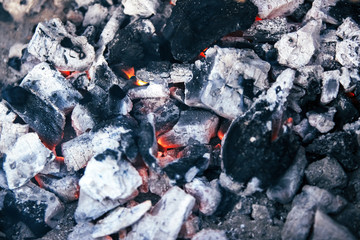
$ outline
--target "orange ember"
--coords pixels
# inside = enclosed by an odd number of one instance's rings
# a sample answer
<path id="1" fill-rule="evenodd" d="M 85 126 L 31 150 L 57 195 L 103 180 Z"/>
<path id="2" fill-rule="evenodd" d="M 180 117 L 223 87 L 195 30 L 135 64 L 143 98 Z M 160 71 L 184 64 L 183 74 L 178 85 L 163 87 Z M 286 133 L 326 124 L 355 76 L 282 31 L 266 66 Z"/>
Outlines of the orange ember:
<path id="1" fill-rule="evenodd" d="M 72 72 L 70 71 L 60 71 L 60 72 L 65 78 L 71 75 Z"/>
<path id="2" fill-rule="evenodd" d="M 355 97 L 355 94 L 352 92 L 347 92 L 346 95 L 351 98 Z"/>
<path id="3" fill-rule="evenodd" d="M 208 48 L 206 48 L 199 54 L 199 58 L 206 58 L 206 57 L 205 53 Z"/>
<path id="4" fill-rule="evenodd" d="M 64 157 L 60 157 L 56 156 L 55 161 L 62 163 L 64 162 Z"/>
<path id="5" fill-rule="evenodd" d="M 91 80 L 91 78 L 88 70 L 85 71 L 85 72 L 87 76 L 88 80 Z"/>
<path id="6" fill-rule="evenodd" d="M 286 120 L 286 124 L 292 124 L 293 123 L 293 119 L 294 118 L 290 117 Z"/>
<path id="7" fill-rule="evenodd" d="M 217 133 L 218 138 L 221 140 L 222 140 L 224 136 L 224 132 L 221 130 L 220 129 Z"/>
<path id="8" fill-rule="evenodd" d="M 80 187 L 81 186 L 77 185 L 77 189 L 74 196 L 75 196 L 76 199 L 78 199 L 80 194 Z"/>
<path id="9" fill-rule="evenodd" d="M 221 149 L 221 144 L 220 143 L 218 144 L 213 148 L 216 149 Z"/>
<path id="10" fill-rule="evenodd" d="M 36 177 L 34 177 L 40 188 L 44 188 L 44 185 L 40 178 L 38 174 L 36 175 L 34 176 Z"/>
<path id="11" fill-rule="evenodd" d="M 134 76 L 135 76 L 135 72 L 134 67 L 133 67 L 126 69 L 122 69 L 122 71 L 127 77 L 129 79 Z"/>
<path id="12" fill-rule="evenodd" d="M 149 83 L 141 80 L 139 79 L 137 79 L 135 83 L 135 85 L 140 86 L 144 86 L 149 85 Z"/>
<path id="13" fill-rule="evenodd" d="M 261 21 L 262 19 L 258 16 L 256 16 L 255 21 Z"/>

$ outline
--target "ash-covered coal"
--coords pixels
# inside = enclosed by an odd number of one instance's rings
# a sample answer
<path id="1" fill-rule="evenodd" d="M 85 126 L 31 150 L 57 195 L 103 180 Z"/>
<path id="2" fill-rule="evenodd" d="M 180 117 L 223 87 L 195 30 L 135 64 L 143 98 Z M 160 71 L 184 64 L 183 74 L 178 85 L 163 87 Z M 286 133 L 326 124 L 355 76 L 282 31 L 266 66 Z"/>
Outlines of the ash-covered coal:
<path id="1" fill-rule="evenodd" d="M 184 0 L 177 2 L 167 23 L 163 33 L 165 37 L 170 43 L 172 53 L 175 59 L 183 61 L 192 61 L 203 50 L 211 45 L 217 40 L 227 34 L 232 32 L 249 28 L 254 21 L 257 13 L 257 8 L 252 2 L 247 0 L 243 1 L 223 0 L 218 1 L 210 0 L 198 0 L 194 1 L 190 0 Z"/>

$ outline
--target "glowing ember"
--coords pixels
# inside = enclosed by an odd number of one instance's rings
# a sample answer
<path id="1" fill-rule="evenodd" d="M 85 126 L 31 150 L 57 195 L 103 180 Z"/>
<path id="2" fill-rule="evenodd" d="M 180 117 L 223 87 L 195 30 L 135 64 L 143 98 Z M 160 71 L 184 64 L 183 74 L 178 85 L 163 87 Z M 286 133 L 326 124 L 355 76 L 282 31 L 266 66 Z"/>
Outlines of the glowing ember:
<path id="1" fill-rule="evenodd" d="M 206 57 L 205 53 L 208 48 L 206 48 L 199 54 L 199 58 L 206 58 Z"/>
<path id="2" fill-rule="evenodd" d="M 347 96 L 351 98 L 355 97 L 355 94 L 353 92 L 349 92 L 345 94 L 347 95 Z"/>
<path id="3" fill-rule="evenodd" d="M 135 76 L 135 72 L 134 67 L 133 67 L 126 69 L 122 69 L 122 71 L 127 77 L 127 79 L 129 79 L 134 76 Z"/>
<path id="4" fill-rule="evenodd" d="M 294 118 L 290 117 L 286 120 L 286 124 L 292 124 L 293 123 L 293 119 Z"/>
<path id="5" fill-rule="evenodd" d="M 60 71 L 60 72 L 65 78 L 71 75 L 72 72 L 70 71 Z"/>
<path id="6" fill-rule="evenodd" d="M 260 17 L 256 16 L 255 21 L 261 21 L 262 19 Z"/>
<path id="7" fill-rule="evenodd" d="M 221 130 L 220 129 L 217 133 L 218 138 L 221 140 L 222 140 L 224 136 L 224 132 Z"/>
<path id="8" fill-rule="evenodd" d="M 90 71 L 85 71 L 86 74 L 88 79 L 91 80 L 91 78 L 89 72 Z"/>
<path id="9" fill-rule="evenodd" d="M 58 162 L 63 163 L 64 163 L 64 157 L 60 157 L 56 156 L 55 160 Z"/>
<path id="10" fill-rule="evenodd" d="M 174 6 L 176 5 L 173 1 L 169 0 L 171 1 L 169 3 Z"/>
<path id="11" fill-rule="evenodd" d="M 80 187 L 81 186 L 77 185 L 77 189 L 74 196 L 77 200 L 78 199 L 80 194 Z"/>
<path id="12" fill-rule="evenodd" d="M 44 188 L 44 185 L 40 178 L 38 174 L 36 175 L 34 176 L 36 177 L 34 177 L 40 188 Z"/>
<path id="13" fill-rule="evenodd" d="M 134 84 L 138 86 L 145 86 L 149 85 L 149 83 L 141 80 L 140 79 L 136 79 L 136 80 Z"/>

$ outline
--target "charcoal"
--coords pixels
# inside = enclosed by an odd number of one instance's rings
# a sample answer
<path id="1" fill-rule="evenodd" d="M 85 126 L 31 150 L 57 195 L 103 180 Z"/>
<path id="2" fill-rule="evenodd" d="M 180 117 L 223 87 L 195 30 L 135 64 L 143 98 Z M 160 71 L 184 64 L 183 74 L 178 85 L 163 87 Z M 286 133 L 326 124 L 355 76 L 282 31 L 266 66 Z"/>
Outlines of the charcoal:
<path id="1" fill-rule="evenodd" d="M 48 191 L 53 193 L 63 202 L 67 203 L 78 199 L 79 193 L 78 177 L 70 175 L 64 177 L 59 179 L 56 178 L 51 176 L 47 176 L 42 174 L 37 175 L 37 180 L 41 186 L 42 187 Z"/>
<path id="2" fill-rule="evenodd" d="M 310 164 L 305 171 L 305 175 L 308 183 L 316 186 L 320 188 L 328 189 L 332 189 L 337 187 L 342 188 L 347 185 L 347 176 L 338 161 L 332 158 L 329 157 L 316 161 Z"/>
<path id="3" fill-rule="evenodd" d="M 291 31 L 296 31 L 297 29 L 296 25 L 288 23 L 286 18 L 284 17 L 277 17 L 273 19 L 264 19 L 260 21 L 255 22 L 251 27 L 244 32 L 243 37 L 253 39 L 258 42 L 267 42 L 265 41 L 274 42 L 280 40 L 281 36 Z"/>
<path id="4" fill-rule="evenodd" d="M 0 122 L 3 123 L 9 122 L 12 123 L 16 119 L 16 115 L 13 111 L 12 112 L 8 106 L 7 106 L 5 101 L 1 101 L 0 104 Z"/>
<path id="5" fill-rule="evenodd" d="M 255 220 L 259 221 L 260 220 L 271 220 L 271 215 L 267 207 L 263 205 L 255 204 L 252 205 L 252 210 L 251 217 Z"/>
<path id="6" fill-rule="evenodd" d="M 342 66 L 349 67 L 359 67 L 360 63 L 360 58 L 358 53 L 360 42 L 360 29 L 358 25 L 350 18 L 346 18 L 343 22 L 338 28 L 336 34 L 343 41 L 339 41 L 336 46 L 336 59 Z"/>
<path id="7" fill-rule="evenodd" d="M 325 213 L 335 213 L 340 211 L 344 208 L 346 204 L 346 200 L 339 196 L 335 196 L 323 189 L 317 187 L 305 185 L 301 193 L 295 197 L 294 202 L 293 200 L 292 208 L 288 214 L 281 235 L 282 239 L 306 239 L 309 235 L 310 229 L 314 222 L 315 213 L 317 209 L 321 210 Z"/>
<path id="8" fill-rule="evenodd" d="M 82 105 L 81 104 L 77 104 L 74 108 L 71 115 L 71 120 L 72 120 L 71 124 L 75 131 L 77 136 L 78 136 L 93 128 L 95 124 L 95 122 L 92 117 L 88 110 Z"/>
<path id="9" fill-rule="evenodd" d="M 85 27 L 90 25 L 97 26 L 101 25 L 103 21 L 104 21 L 108 14 L 108 9 L 103 6 L 100 4 L 96 4 L 89 6 L 89 7 L 84 17 L 83 24 L 81 24 Z"/>
<path id="10" fill-rule="evenodd" d="M 305 66 L 298 69 L 299 74 L 296 77 L 294 81 L 296 84 L 304 88 L 308 88 L 309 85 L 312 80 L 319 81 L 322 79 L 324 69 L 319 65 L 307 65 L 309 66 Z"/>
<path id="11" fill-rule="evenodd" d="M 320 32 L 321 22 L 311 20 L 303 27 L 296 32 L 294 32 L 283 35 L 281 39 L 274 45 L 278 52 L 278 60 L 280 64 L 290 67 L 295 68 L 299 68 L 307 65 L 310 61 L 315 51 L 318 47 L 320 38 Z"/>
<path id="12" fill-rule="evenodd" d="M 29 53 L 33 55 L 42 61 L 48 61 L 52 63 L 61 70 L 72 71 L 82 71 L 88 69 L 94 60 L 95 56 L 94 48 L 88 43 L 86 37 L 75 37 L 69 34 L 60 20 L 56 18 L 46 22 L 39 23 L 35 31 L 34 35 L 29 43 L 28 48 Z"/>
<path id="13" fill-rule="evenodd" d="M 31 128 L 37 132 L 40 138 L 48 144 L 53 146 L 60 142 L 62 135 L 63 130 L 65 123 L 65 116 L 55 107 L 47 102 L 42 100 L 31 92 L 27 90 L 20 87 L 11 87 L 3 90 L 2 95 L 4 99 L 8 102 L 13 111 L 17 113 L 29 126 Z"/>
<path id="14" fill-rule="evenodd" d="M 304 118 L 299 124 L 293 127 L 293 130 L 302 138 L 304 143 L 307 143 L 312 141 L 316 137 L 318 132 L 315 128 L 310 125 L 308 119 Z"/>
<path id="15" fill-rule="evenodd" d="M 341 225 L 336 222 L 330 217 L 321 211 L 317 210 L 315 214 L 314 227 L 311 237 L 312 240 L 331 239 L 335 240 L 336 239 L 344 239 L 355 240 L 356 238 L 347 228 Z"/>
<path id="16" fill-rule="evenodd" d="M 350 132 L 339 131 L 334 133 L 330 133 L 321 136 L 314 140 L 306 149 L 306 151 L 314 154 L 321 155 L 327 155 L 336 159 L 342 166 L 346 170 L 353 170 L 358 167 L 357 154 L 358 149 L 358 145 L 355 134 Z"/>
<path id="17" fill-rule="evenodd" d="M 159 9 L 160 1 L 158 0 L 141 0 L 143 1 L 137 0 L 125 0 L 121 3 L 124 5 L 124 13 L 128 15 L 134 16 L 145 17 L 143 18 L 149 17 L 152 15 L 156 14 L 158 7 Z"/>
<path id="18" fill-rule="evenodd" d="M 191 64 L 181 64 L 176 63 L 172 64 L 170 72 L 170 79 L 167 81 L 170 83 L 182 83 L 190 81 L 193 77 L 193 73 L 192 71 L 193 65 Z"/>
<path id="19" fill-rule="evenodd" d="M 45 174 L 54 175 L 60 177 L 67 173 L 64 172 L 65 169 L 62 166 L 61 160 L 57 159 L 57 157 L 56 157 L 51 160 L 47 162 L 43 169 L 39 174 Z"/>
<path id="20" fill-rule="evenodd" d="M 286 172 L 279 180 L 275 185 L 268 188 L 267 192 L 267 196 L 270 200 L 274 200 L 283 204 L 290 203 L 293 198 L 299 189 L 302 182 L 302 179 L 304 175 L 305 168 L 307 164 L 307 160 L 305 154 L 305 148 L 300 147 L 298 151 L 295 159 L 293 164 L 289 168 Z"/>
<path id="21" fill-rule="evenodd" d="M 6 122 L 6 117 L 2 116 L 4 117 L 4 121 L 3 123 L 0 119 L 0 152 L 3 153 L 5 152 L 13 146 L 16 142 L 18 138 L 28 133 L 29 131 L 29 126 L 10 122 Z M 12 114 L 14 112 L 8 111 Z"/>
<path id="22" fill-rule="evenodd" d="M 321 34 L 320 39 L 319 53 L 318 54 L 316 58 L 316 62 L 320 64 L 323 68 L 331 70 L 335 70 L 342 66 L 341 65 L 340 63 L 336 61 L 335 57 L 336 53 L 337 38 L 335 30 L 328 30 Z"/>
<path id="23" fill-rule="evenodd" d="M 153 25 L 150 20 L 146 19 L 140 19 L 136 21 L 117 31 L 113 39 L 107 46 L 107 53 L 105 53 L 107 60 L 110 65 L 121 63 L 125 64 L 127 66 L 143 67 L 151 60 L 155 60 L 159 59 L 159 55 L 158 50 L 159 45 L 156 41 L 157 36 Z"/>
<path id="24" fill-rule="evenodd" d="M 114 10 L 109 20 L 104 27 L 100 35 L 99 40 L 97 44 L 102 53 L 105 49 L 105 46 L 113 39 L 117 30 L 123 22 L 125 19 L 125 15 L 123 11 L 123 6 L 121 5 L 115 9 Z"/>
<path id="25" fill-rule="evenodd" d="M 282 135 L 279 130 L 282 126 L 281 120 L 277 120 L 278 111 L 282 108 L 293 84 L 295 73 L 292 69 L 286 69 L 278 78 L 268 91 L 257 100 L 249 111 L 245 115 L 238 118 L 233 122 L 223 140 L 222 149 L 223 168 L 226 174 L 239 183 L 245 183 L 255 178 L 260 180 L 261 187 L 266 187 L 275 182 L 286 170 L 290 166 L 297 151 L 298 145 L 298 140 L 294 133 L 289 129 L 284 130 Z M 270 123 L 268 128 L 266 122 Z M 276 128 L 276 124 L 281 124 Z M 272 121 L 273 127 L 270 127 Z"/>
<path id="26" fill-rule="evenodd" d="M 192 181 L 195 176 L 200 175 L 208 168 L 210 160 L 210 149 L 203 145 L 195 145 L 190 144 L 182 150 L 179 154 L 181 157 L 177 159 L 172 160 L 171 162 L 164 166 L 162 170 L 165 172 L 170 179 L 170 183 L 177 184 L 182 184 L 187 183 Z"/>
<path id="27" fill-rule="evenodd" d="M 191 139 L 195 140 L 202 144 L 208 144 L 211 138 L 215 136 L 219 119 L 217 116 L 207 111 L 201 110 L 188 110 L 180 113 L 180 118 L 176 125 L 168 132 L 159 136 L 158 139 L 158 143 L 162 146 L 167 148 L 171 148 L 185 146 L 188 144 Z"/>
<path id="28" fill-rule="evenodd" d="M 151 98 L 147 99 L 140 99 L 139 102 L 135 103 L 133 109 L 133 113 L 137 120 L 140 121 L 150 113 L 154 113 L 155 119 L 155 128 L 157 136 L 162 134 L 172 129 L 178 120 L 180 115 L 180 111 L 178 106 L 176 105 L 176 101 L 168 98 Z"/>
<path id="29" fill-rule="evenodd" d="M 148 184 L 150 192 L 155 194 L 159 196 L 163 196 L 171 187 L 170 180 L 166 175 L 164 172 L 163 174 L 161 173 L 159 174 L 154 171 L 153 172 L 150 168 L 149 173 L 149 175 Z"/>
<path id="30" fill-rule="evenodd" d="M 210 183 L 206 181 L 206 179 L 195 178 L 192 182 L 185 184 L 185 191 L 195 197 L 197 205 L 199 205 L 199 211 L 203 213 L 205 215 L 212 215 L 216 210 L 221 201 L 221 194 L 219 186 L 217 180 L 214 180 Z"/>
<path id="31" fill-rule="evenodd" d="M 65 113 L 67 113 L 73 109 L 77 103 L 82 97 L 80 93 L 74 89 L 70 83 L 61 75 L 61 73 L 46 63 L 42 63 L 35 66 L 32 71 L 29 72 L 23 80 L 20 85 L 23 88 L 33 93 L 43 100 L 51 103 L 59 109 Z"/>
<path id="32" fill-rule="evenodd" d="M 254 21 L 257 13 L 257 7 L 251 1 L 239 2 L 229 0 L 213 1 L 198 0 L 194 1 L 190 0 L 186 0 L 177 2 L 167 23 L 163 32 L 164 36 L 169 40 L 172 53 L 175 59 L 182 61 L 189 61 L 195 59 L 198 54 L 217 40 L 229 33 L 239 30 L 244 30 L 250 27 Z"/>
<path id="33" fill-rule="evenodd" d="M 90 69 L 89 73 L 95 85 L 99 86 L 101 88 L 106 91 L 107 91 L 114 85 L 118 85 L 123 88 L 125 84 L 121 81 L 111 69 L 108 65 L 105 60 L 101 59 L 98 62 L 94 63 L 92 67 Z"/>
<path id="34" fill-rule="evenodd" d="M 46 1 L 44 0 L 37 0 L 23 1 L 19 1 L 3 0 L 2 3 L 3 8 L 10 13 L 12 17 L 15 21 L 19 21 L 23 20 L 24 16 L 30 14 L 36 14 L 40 12 L 42 7 Z"/>
<path id="35" fill-rule="evenodd" d="M 329 14 L 329 10 L 336 4 L 337 0 L 329 0 L 331 1 L 325 0 L 314 0 L 311 8 L 307 13 L 304 20 L 307 21 L 312 19 L 319 20 L 333 24 L 337 24 L 337 20 L 334 18 Z"/>
<path id="36" fill-rule="evenodd" d="M 229 239 L 226 237 L 225 231 L 221 230 L 205 229 L 202 230 L 193 236 L 192 240 L 225 240 Z"/>
<path id="37" fill-rule="evenodd" d="M 5 170 L 4 172 L 1 168 L 0 170 L 0 187 L 4 189 L 8 189 L 7 181 L 6 179 L 6 175 Z"/>
<path id="38" fill-rule="evenodd" d="M 360 232 L 359 234 L 360 216 L 360 209 L 354 205 L 352 204 L 348 204 L 345 209 L 335 216 L 334 220 L 340 224 L 348 228 L 353 234 L 359 238 Z"/>
<path id="39" fill-rule="evenodd" d="M 358 14 L 359 2 L 355 0 L 356 1 L 337 1 L 336 5 L 330 8 L 329 12 L 331 16 L 341 22 L 344 19 L 348 17 L 350 17 L 354 20 L 359 24 L 360 22 L 360 18 Z"/>
<path id="40" fill-rule="evenodd" d="M 89 6 L 96 2 L 96 0 L 75 0 L 76 3 L 78 7 L 84 7 Z"/>
<path id="41" fill-rule="evenodd" d="M 296 10 L 299 6 L 301 4 L 305 1 L 303 0 L 273 0 L 269 1 L 263 0 L 253 0 L 254 4 L 258 7 L 259 11 L 258 15 L 259 15 L 260 18 L 273 18 L 284 15 L 289 15 Z"/>
<path id="42" fill-rule="evenodd" d="M 80 179 L 79 184 L 82 190 L 87 194 L 96 200 L 101 201 L 105 199 L 118 200 L 124 200 L 130 197 L 142 183 L 142 180 L 139 174 L 133 166 L 127 161 L 122 159 L 121 152 L 108 149 L 105 151 L 95 156 L 88 162 L 84 176 Z"/>
<path id="43" fill-rule="evenodd" d="M 297 113 L 301 113 L 302 111 L 301 104 L 301 100 L 306 94 L 306 90 L 301 87 L 294 85 L 292 89 L 288 98 L 288 103 L 289 107 Z"/>
<path id="44" fill-rule="evenodd" d="M 200 226 L 200 218 L 197 216 L 193 214 L 192 213 L 184 223 L 179 233 L 178 238 L 180 238 L 191 239 L 199 230 Z"/>
<path id="45" fill-rule="evenodd" d="M 150 213 L 146 214 L 140 221 L 133 225 L 132 230 L 128 235 L 126 239 L 137 239 L 141 238 L 152 239 L 176 239 L 179 232 L 183 223 L 188 218 L 195 203 L 195 199 L 190 195 L 186 194 L 184 191 L 177 187 L 173 187 L 167 191 L 163 197 L 160 200 L 154 207 Z"/>
<path id="46" fill-rule="evenodd" d="M 323 113 L 318 113 L 314 111 L 309 112 L 306 114 L 310 125 L 316 128 L 319 132 L 323 133 L 327 133 L 328 132 L 335 127 L 335 123 L 333 121 L 336 110 L 334 107 L 330 107 L 327 112 Z"/>
<path id="47" fill-rule="evenodd" d="M 90 196 L 86 194 L 86 192 L 81 189 L 80 190 L 79 199 L 77 208 L 75 212 L 75 219 L 77 223 L 80 223 L 93 220 L 98 218 L 106 213 L 129 200 L 130 199 L 122 200 L 116 200 L 116 201 L 109 199 L 107 199 L 100 201 L 94 199 Z M 135 194 L 134 196 L 131 197 L 135 197 Z"/>
<path id="48" fill-rule="evenodd" d="M 339 90 L 339 77 L 340 73 L 337 69 L 336 71 L 325 71 L 323 74 L 323 78 L 322 85 L 323 85 L 321 97 L 320 101 L 324 104 L 328 104 L 329 103 L 336 98 Z"/>
<path id="49" fill-rule="evenodd" d="M 19 138 L 13 146 L 6 153 L 5 161 L 3 166 L 6 173 L 7 182 L 10 189 L 14 189 L 22 186 L 38 173 L 43 170 L 47 162 L 51 160 L 55 157 L 53 153 L 42 144 L 39 138 L 36 133 L 29 133 Z"/>
<path id="50" fill-rule="evenodd" d="M 33 233 L 37 235 L 42 234 L 49 230 L 49 227 L 55 227 L 57 220 L 59 216 L 63 212 L 64 208 L 62 204 L 54 194 L 47 191 L 30 182 L 29 183 L 13 191 L 13 193 L 9 193 L 5 196 L 4 207 L 9 214 L 18 214 L 21 216 L 21 220 L 28 226 Z"/>
<path id="51" fill-rule="evenodd" d="M 80 223 L 76 225 L 73 229 L 73 230 L 68 236 L 67 240 L 76 240 L 80 239 L 87 240 L 107 240 L 108 238 L 107 236 L 103 237 L 97 238 L 96 239 L 92 237 L 92 233 L 94 226 L 94 224 L 87 222 L 83 222 L 85 223 Z"/>
<path id="52" fill-rule="evenodd" d="M 130 208 L 119 207 L 115 209 L 103 219 L 96 223 L 93 230 L 92 237 L 96 238 L 112 234 L 117 232 L 133 224 L 139 220 L 151 207 L 151 202 L 149 200 Z"/>
<path id="53" fill-rule="evenodd" d="M 96 154 L 101 152 L 109 148 L 120 147 L 121 151 L 123 151 L 129 159 L 134 159 L 137 155 L 138 150 L 134 139 L 135 135 L 134 131 L 136 124 L 132 118 L 124 116 L 118 116 L 118 117 L 99 123 L 89 132 L 87 132 L 73 139 L 62 144 L 62 152 L 64 156 L 64 160 L 68 170 L 74 170 L 76 171 L 84 167 L 89 160 Z"/>

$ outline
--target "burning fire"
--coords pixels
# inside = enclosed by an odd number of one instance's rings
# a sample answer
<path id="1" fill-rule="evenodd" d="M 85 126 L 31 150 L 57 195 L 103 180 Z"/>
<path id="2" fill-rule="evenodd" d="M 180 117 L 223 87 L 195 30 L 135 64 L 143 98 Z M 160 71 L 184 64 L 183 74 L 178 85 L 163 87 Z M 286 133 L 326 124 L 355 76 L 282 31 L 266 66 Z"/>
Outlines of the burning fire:
<path id="1" fill-rule="evenodd" d="M 145 86 L 149 84 L 148 82 L 143 81 L 139 79 L 136 79 L 135 85 L 140 86 Z"/>
<path id="2" fill-rule="evenodd" d="M 224 136 L 224 132 L 220 129 L 217 133 L 218 138 L 221 140 L 222 140 Z"/>
<path id="3" fill-rule="evenodd" d="M 129 79 L 134 76 L 135 76 L 135 72 L 134 67 L 130 67 L 132 68 L 122 69 L 122 71 L 127 77 L 127 79 Z"/>

